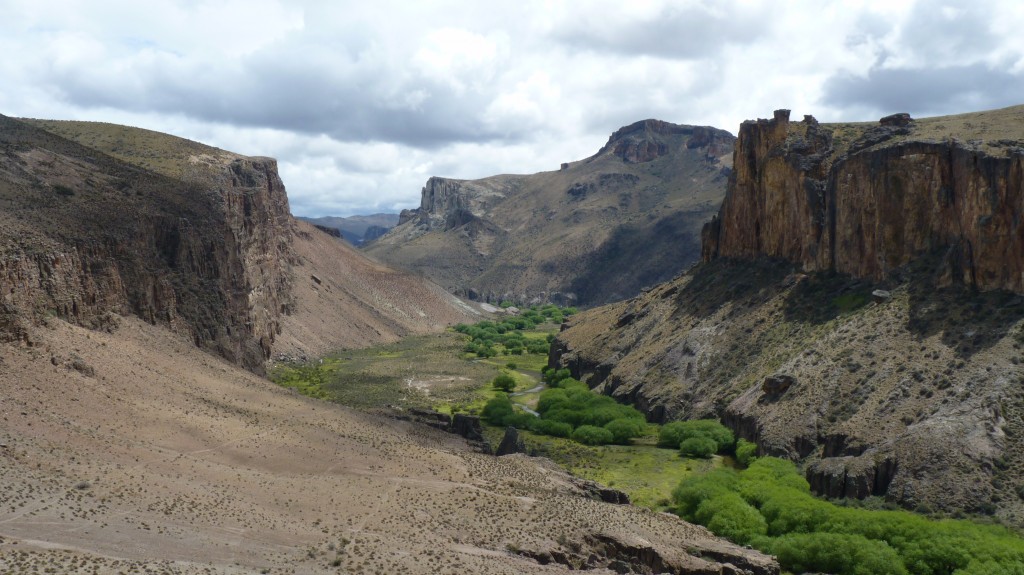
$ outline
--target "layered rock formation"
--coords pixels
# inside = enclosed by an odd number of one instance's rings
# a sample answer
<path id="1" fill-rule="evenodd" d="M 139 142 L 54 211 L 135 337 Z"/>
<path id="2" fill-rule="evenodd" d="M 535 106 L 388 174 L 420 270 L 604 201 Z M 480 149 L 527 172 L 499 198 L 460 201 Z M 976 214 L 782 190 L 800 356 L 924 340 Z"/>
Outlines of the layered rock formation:
<path id="1" fill-rule="evenodd" d="M 559 170 L 531 175 L 503 175 L 470 181 L 433 177 L 423 186 L 420 208 L 402 212 L 398 227 L 366 248 L 372 255 L 397 266 L 416 270 L 453 291 L 488 301 L 509 300 L 524 304 L 542 301 L 585 305 L 612 301 L 636 294 L 641 288 L 669 278 L 699 259 L 699 228 L 715 211 L 724 192 L 731 156 L 733 136 L 716 128 L 679 125 L 647 119 L 616 131 L 598 153 L 582 161 L 562 164 Z"/>
<path id="2" fill-rule="evenodd" d="M 88 327 L 104 324 L 110 313 L 135 315 L 189 336 L 198 345 L 250 369 L 260 369 L 279 330 L 278 319 L 290 307 L 288 252 L 291 229 L 287 198 L 273 159 L 236 157 L 214 170 L 210 165 L 207 180 L 184 196 L 179 193 L 181 183 L 154 173 L 138 170 L 8 118 L 0 118 L 0 135 L 5 152 L 3 164 L 8 230 L 20 228 L 25 234 L 7 234 L 0 265 L 0 286 L 8 325 L 6 337 L 24 337 L 27 332 L 12 324 L 38 322 L 49 313 Z"/>
<path id="3" fill-rule="evenodd" d="M 704 264 L 629 301 L 580 313 L 554 343 L 552 364 L 566 367 L 593 388 L 636 405 L 657 421 L 719 417 L 740 436 L 758 443 L 760 453 L 800 460 L 815 491 L 833 497 L 883 496 L 911 508 L 995 513 L 1012 522 L 1024 523 L 1020 476 L 1024 469 L 1024 396 L 1019 390 L 1024 324 L 1020 261 L 1024 254 L 1019 223 L 1024 203 L 1022 175 L 1024 106 L 1004 110 L 917 120 L 899 114 L 870 124 L 819 124 L 811 118 L 789 123 L 787 111 L 741 126 L 729 191 L 718 218 L 704 228 Z"/>
<path id="4" fill-rule="evenodd" d="M 836 128 L 822 127 L 811 117 L 794 126 L 787 110 L 778 110 L 772 120 L 745 121 L 740 130 L 732 182 L 718 219 L 704 231 L 704 260 L 720 257 L 777 257 L 796 262 L 808 271 L 831 270 L 877 280 L 924 254 L 940 251 L 947 257 L 951 278 L 980 288 L 1024 291 L 1024 206 L 1020 199 L 1024 183 L 1024 150 L 1010 141 L 983 144 L 979 139 L 935 138 L 933 119 L 921 126 L 904 114 L 882 119 L 877 126 L 864 129 L 851 141 L 836 141 Z"/>

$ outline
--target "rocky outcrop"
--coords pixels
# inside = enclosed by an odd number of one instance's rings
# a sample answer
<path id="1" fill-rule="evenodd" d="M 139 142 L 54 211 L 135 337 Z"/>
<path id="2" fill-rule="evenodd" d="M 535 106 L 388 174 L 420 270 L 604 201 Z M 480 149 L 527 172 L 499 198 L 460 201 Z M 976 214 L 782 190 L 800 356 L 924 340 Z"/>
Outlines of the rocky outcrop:
<path id="1" fill-rule="evenodd" d="M 708 157 L 714 159 L 732 149 L 733 136 L 726 131 L 704 126 L 679 125 L 649 118 L 621 128 L 612 134 L 607 142 L 596 155 L 611 154 L 620 158 L 628 163 L 646 163 L 669 153 L 672 147 L 672 143 L 667 136 L 680 136 L 687 137 L 686 145 L 688 149 L 704 148 Z"/>
<path id="2" fill-rule="evenodd" d="M 879 280 L 924 254 L 943 253 L 946 283 L 961 282 L 982 289 L 1024 290 L 1024 237 L 1020 226 L 1024 213 L 1024 154 L 1018 145 L 990 145 L 983 140 L 938 139 L 903 113 L 883 118 L 877 126 L 862 131 L 849 141 L 839 141 L 839 135 L 849 138 L 852 128 L 820 125 L 810 117 L 799 123 L 790 122 L 788 110 L 777 110 L 773 119 L 744 122 L 740 130 L 729 188 L 718 218 L 704 227 L 702 252 L 705 262 L 718 257 L 747 259 L 768 256 L 798 263 L 807 271 L 829 270 Z"/>
<path id="3" fill-rule="evenodd" d="M 778 564 L 771 558 L 755 551 L 728 546 L 690 546 L 686 549 L 672 548 L 656 545 L 637 535 L 596 531 L 585 536 L 583 544 L 568 541 L 565 547 L 545 551 L 517 550 L 519 554 L 533 559 L 542 565 L 559 564 L 567 566 L 574 570 L 589 570 L 604 569 L 618 573 L 712 575 L 777 575 L 780 571 Z M 586 548 L 588 555 L 581 553 Z"/>
<path id="4" fill-rule="evenodd" d="M 484 185 L 479 182 L 436 177 L 430 177 L 422 189 L 420 207 L 415 210 L 403 211 L 400 217 L 399 225 L 411 221 L 428 230 L 451 230 L 486 216 L 488 210 L 496 203 L 504 199 L 506 191 L 503 186 Z"/>
<path id="5" fill-rule="evenodd" d="M 508 426 L 505 431 L 504 435 L 495 452 L 495 456 L 501 456 L 519 453 L 525 453 L 526 449 L 522 438 L 519 433 L 519 430 L 512 426 Z"/>

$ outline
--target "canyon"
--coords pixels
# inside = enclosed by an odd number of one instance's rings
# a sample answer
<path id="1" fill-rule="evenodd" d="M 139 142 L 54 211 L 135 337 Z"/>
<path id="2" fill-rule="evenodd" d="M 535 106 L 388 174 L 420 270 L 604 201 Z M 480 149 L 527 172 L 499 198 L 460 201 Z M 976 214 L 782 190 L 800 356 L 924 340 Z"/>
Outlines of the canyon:
<path id="1" fill-rule="evenodd" d="M 514 455 L 499 458 L 477 452 L 461 438 L 424 426 L 302 397 L 259 376 L 279 361 L 312 361 L 329 351 L 389 341 L 484 317 L 479 306 L 460 300 L 425 278 L 370 260 L 332 235 L 292 218 L 274 159 L 242 156 L 158 133 L 106 124 L 0 118 L 0 388 L 0 570 L 21 573 L 115 573 L 124 571 L 262 573 L 383 572 L 565 573 L 576 569 L 778 574 L 778 563 L 763 554 L 727 542 L 674 516 L 595 500 L 578 482 L 546 460 Z"/>

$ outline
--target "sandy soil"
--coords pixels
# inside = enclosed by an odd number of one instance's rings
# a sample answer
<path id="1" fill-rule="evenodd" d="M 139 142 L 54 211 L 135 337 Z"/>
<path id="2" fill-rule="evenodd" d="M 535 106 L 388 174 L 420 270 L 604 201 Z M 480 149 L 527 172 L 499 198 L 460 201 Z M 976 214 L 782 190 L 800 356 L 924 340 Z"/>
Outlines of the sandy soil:
<path id="1" fill-rule="evenodd" d="M 701 549 L 708 556 L 741 552 L 672 516 L 584 499 L 549 462 L 521 456 L 499 458 L 472 453 L 459 438 L 410 423 L 373 417 L 296 395 L 201 351 L 173 334 L 133 318 L 122 318 L 113 333 L 90 331 L 55 320 L 32 333 L 32 345 L 4 345 L 0 355 L 0 573 L 126 573 L 130 572 L 233 573 L 555 573 L 567 568 L 556 564 L 542 565 L 527 556 L 557 550 L 587 554 L 595 535 L 618 537 L 670 553 Z"/>

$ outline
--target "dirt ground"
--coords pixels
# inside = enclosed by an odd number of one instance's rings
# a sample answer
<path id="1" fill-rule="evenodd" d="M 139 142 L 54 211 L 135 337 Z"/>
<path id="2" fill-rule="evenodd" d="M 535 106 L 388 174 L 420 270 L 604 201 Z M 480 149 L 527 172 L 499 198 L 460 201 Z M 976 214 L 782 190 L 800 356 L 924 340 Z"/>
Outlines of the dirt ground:
<path id="1" fill-rule="evenodd" d="M 754 552 L 742 550 L 672 516 L 586 499 L 549 461 L 519 456 L 498 458 L 471 452 L 461 438 L 409 423 L 367 415 L 300 396 L 197 350 L 188 341 L 134 318 L 122 318 L 113 333 L 90 331 L 55 319 L 31 333 L 31 344 L 0 344 L 0 573 L 555 573 L 615 546 L 651 550 L 689 566 L 719 572 L 715 558 L 772 569 L 772 562 Z"/>

